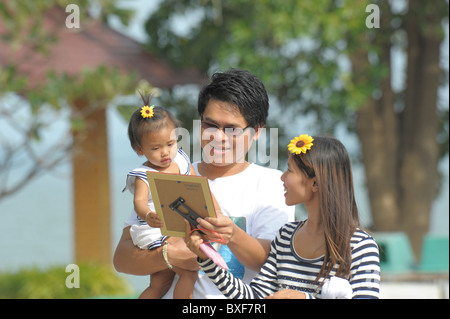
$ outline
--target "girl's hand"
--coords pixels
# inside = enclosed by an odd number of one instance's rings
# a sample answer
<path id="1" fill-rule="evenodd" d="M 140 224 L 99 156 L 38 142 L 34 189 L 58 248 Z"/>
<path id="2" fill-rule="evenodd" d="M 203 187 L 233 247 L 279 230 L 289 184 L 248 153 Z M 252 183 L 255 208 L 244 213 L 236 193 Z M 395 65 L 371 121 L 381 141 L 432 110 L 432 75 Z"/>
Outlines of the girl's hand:
<path id="1" fill-rule="evenodd" d="M 203 240 L 199 231 L 196 230 L 191 233 L 191 226 L 189 222 L 185 221 L 185 225 L 186 225 L 185 229 L 186 233 L 185 242 L 187 247 L 195 254 L 196 254 L 200 259 L 205 260 L 209 258 L 199 249 L 201 243 L 203 243 Z"/>
<path id="2" fill-rule="evenodd" d="M 274 293 L 264 298 L 267 299 L 305 299 L 305 294 L 299 291 L 295 290 L 288 289 L 284 289 Z"/>
<path id="3" fill-rule="evenodd" d="M 149 211 L 146 215 L 146 221 L 149 226 L 156 228 L 161 228 L 164 226 L 159 218 L 159 217 L 155 212 L 151 211 Z"/>
<path id="4" fill-rule="evenodd" d="M 166 240 L 170 242 L 170 245 L 167 246 L 167 250 L 168 260 L 170 264 L 174 266 L 174 268 L 179 268 L 190 271 L 196 271 L 200 269 L 200 268 L 197 262 L 197 256 L 188 249 L 187 248 L 184 241 L 180 238 L 174 238 L 170 237 Z"/>

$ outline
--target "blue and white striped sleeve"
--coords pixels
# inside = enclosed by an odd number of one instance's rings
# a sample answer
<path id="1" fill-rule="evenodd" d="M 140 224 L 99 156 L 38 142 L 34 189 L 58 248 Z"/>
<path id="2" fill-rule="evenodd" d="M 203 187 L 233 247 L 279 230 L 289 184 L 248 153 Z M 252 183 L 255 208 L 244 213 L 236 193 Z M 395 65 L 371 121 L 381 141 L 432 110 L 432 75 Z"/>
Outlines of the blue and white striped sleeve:
<path id="1" fill-rule="evenodd" d="M 229 299 L 261 299 L 277 291 L 275 252 L 276 252 L 275 241 L 272 241 L 271 250 L 268 258 L 266 262 L 263 266 L 260 272 L 253 280 L 250 284 L 246 284 L 240 279 L 235 277 L 230 273 L 218 266 L 209 259 L 198 263 L 208 276 L 222 293 L 225 296 Z"/>
<path id="2" fill-rule="evenodd" d="M 356 234 L 352 237 L 353 244 L 352 251 L 352 263 L 350 271 L 351 276 L 349 280 L 353 291 L 353 299 L 379 299 L 380 277 L 379 250 L 377 245 L 374 239 L 365 233 L 361 232 L 362 233 Z"/>

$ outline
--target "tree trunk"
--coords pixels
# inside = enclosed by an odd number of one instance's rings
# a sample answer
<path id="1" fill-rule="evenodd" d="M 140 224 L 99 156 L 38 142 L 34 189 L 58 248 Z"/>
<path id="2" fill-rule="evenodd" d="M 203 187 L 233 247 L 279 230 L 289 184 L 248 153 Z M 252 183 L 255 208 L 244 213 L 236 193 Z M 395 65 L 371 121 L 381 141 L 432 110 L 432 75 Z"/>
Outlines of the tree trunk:
<path id="1" fill-rule="evenodd" d="M 429 230 L 429 223 L 432 204 L 437 194 L 439 179 L 438 173 L 439 147 L 437 140 L 439 129 L 439 124 L 437 112 L 437 98 L 440 72 L 439 63 L 440 45 L 442 40 L 441 15 L 439 7 L 432 3 L 421 3 L 417 1 L 410 1 L 406 22 L 406 29 L 408 37 L 407 53 L 408 57 L 407 72 L 407 87 L 405 93 L 405 104 L 401 123 L 403 133 L 401 147 L 400 181 L 401 193 L 400 201 L 402 214 L 401 223 L 404 231 L 409 235 L 416 257 L 419 257 L 423 237 Z"/>
<path id="2" fill-rule="evenodd" d="M 400 208 L 398 200 L 398 156 L 399 132 L 397 115 L 394 111 L 394 94 L 390 83 L 391 44 L 389 34 L 376 32 L 374 40 L 380 50 L 379 59 L 382 64 L 388 66 L 388 72 L 378 85 L 381 95 L 378 99 L 371 98 L 357 110 L 357 132 L 361 145 L 363 157 L 362 161 L 364 165 L 373 223 L 371 228 L 376 231 L 394 231 L 398 229 L 400 214 Z M 373 67 L 368 60 L 368 52 L 362 48 L 354 52 L 352 59 L 353 72 L 355 83 L 367 83 L 373 87 L 375 83 L 369 83 L 368 75 Z M 389 30 L 390 16 L 389 6 L 383 6 L 381 29 Z M 369 41 L 366 38 L 360 41 Z"/>
<path id="3" fill-rule="evenodd" d="M 407 77 L 403 110 L 394 110 L 394 96 L 391 86 L 390 74 L 380 81 L 382 96 L 379 100 L 370 99 L 357 112 L 357 131 L 361 144 L 373 221 L 373 230 L 378 231 L 403 231 L 408 234 L 416 259 L 420 258 L 421 245 L 423 237 L 429 230 L 430 213 L 432 204 L 436 196 L 439 182 L 437 167 L 439 159 L 439 147 L 436 139 L 439 128 L 437 109 L 437 95 L 440 75 L 439 62 L 440 45 L 442 38 L 439 9 L 433 4 L 410 0 L 406 23 L 406 32 L 408 37 L 407 58 Z M 382 51 L 379 59 L 390 64 L 389 18 L 384 11 L 382 22 L 388 23 L 380 27 L 389 36 L 385 39 L 380 33 L 376 34 L 378 46 Z M 356 67 L 356 81 L 360 80 L 365 68 L 370 68 L 367 58 L 367 52 L 357 52 L 351 60 Z"/>
<path id="4" fill-rule="evenodd" d="M 89 102 L 79 97 L 74 103 L 74 109 L 75 113 L 81 114 L 84 122 L 84 129 L 74 131 L 73 176 L 75 257 L 76 262 L 90 262 L 111 263 L 111 241 L 110 200 L 107 128 L 105 108 L 89 109 Z"/>
<path id="5" fill-rule="evenodd" d="M 400 209 L 398 200 L 397 165 L 397 149 L 396 151 L 398 137 L 396 131 L 397 126 L 394 112 L 386 100 L 390 97 L 384 97 L 377 101 L 372 99 L 357 111 L 357 130 L 362 150 L 363 157 L 362 161 L 364 165 L 373 223 L 372 228 L 376 231 L 393 231 L 398 230 L 400 215 Z"/>

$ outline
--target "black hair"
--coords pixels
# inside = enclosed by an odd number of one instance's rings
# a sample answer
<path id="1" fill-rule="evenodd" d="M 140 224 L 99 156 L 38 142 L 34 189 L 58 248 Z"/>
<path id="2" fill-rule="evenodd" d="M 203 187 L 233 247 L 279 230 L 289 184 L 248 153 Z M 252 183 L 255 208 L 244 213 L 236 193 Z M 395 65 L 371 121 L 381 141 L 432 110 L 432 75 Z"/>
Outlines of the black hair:
<path id="1" fill-rule="evenodd" d="M 141 112 L 142 105 L 137 110 L 133 112 L 129 121 L 128 130 L 128 134 L 131 146 L 136 152 L 141 148 L 141 139 L 143 135 L 152 132 L 156 132 L 167 126 L 171 124 L 176 128 L 180 127 L 179 126 L 179 121 L 174 117 L 172 113 L 163 107 L 155 106 L 153 108 L 154 115 L 150 118 L 146 118 L 142 117 Z M 142 98 L 143 106 L 150 106 L 151 95 L 145 95 L 139 92 Z"/>
<path id="2" fill-rule="evenodd" d="M 225 72 L 219 72 L 212 75 L 211 82 L 200 90 L 198 101 L 198 112 L 201 117 L 210 99 L 231 103 L 237 107 L 249 125 L 254 128 L 258 126 L 265 126 L 269 107 L 268 96 L 265 88 L 262 82 L 255 76 L 247 70 L 235 69 L 231 69 Z"/>

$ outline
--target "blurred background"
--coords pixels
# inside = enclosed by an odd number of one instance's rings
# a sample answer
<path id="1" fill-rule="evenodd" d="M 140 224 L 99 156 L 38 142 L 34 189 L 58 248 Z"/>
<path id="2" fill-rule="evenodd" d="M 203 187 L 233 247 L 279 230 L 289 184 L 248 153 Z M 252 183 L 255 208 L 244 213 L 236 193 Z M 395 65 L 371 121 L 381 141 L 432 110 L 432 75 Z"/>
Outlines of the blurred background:
<path id="1" fill-rule="evenodd" d="M 381 298 L 448 298 L 449 175 L 448 140 L 449 101 L 448 90 L 449 5 L 447 0 L 427 1 L 397 0 L 383 1 L 316 0 L 312 1 L 185 0 L 16 1 L 0 0 L 0 298 L 76 298 L 136 295 L 148 285 L 149 278 L 115 273 L 110 260 L 122 231 L 123 222 L 132 208 L 132 195 L 122 192 L 127 172 L 143 162 L 128 145 L 127 128 L 128 115 L 140 105 L 135 90 L 143 87 L 157 93 L 153 103 L 170 108 L 190 132 L 194 132 L 193 121 L 197 119 L 196 100 L 199 89 L 212 73 L 233 67 L 248 69 L 264 82 L 270 97 L 269 128 L 278 128 L 278 169 L 285 170 L 287 157 L 286 146 L 291 138 L 302 133 L 335 135 L 345 144 L 352 158 L 355 188 L 362 226 L 372 232 L 380 247 L 382 274 Z M 68 264 L 80 264 L 80 288 L 66 288 Z M 307 218 L 303 208 L 297 207 L 296 219 Z M 192 146 L 197 136 L 191 136 Z"/>

